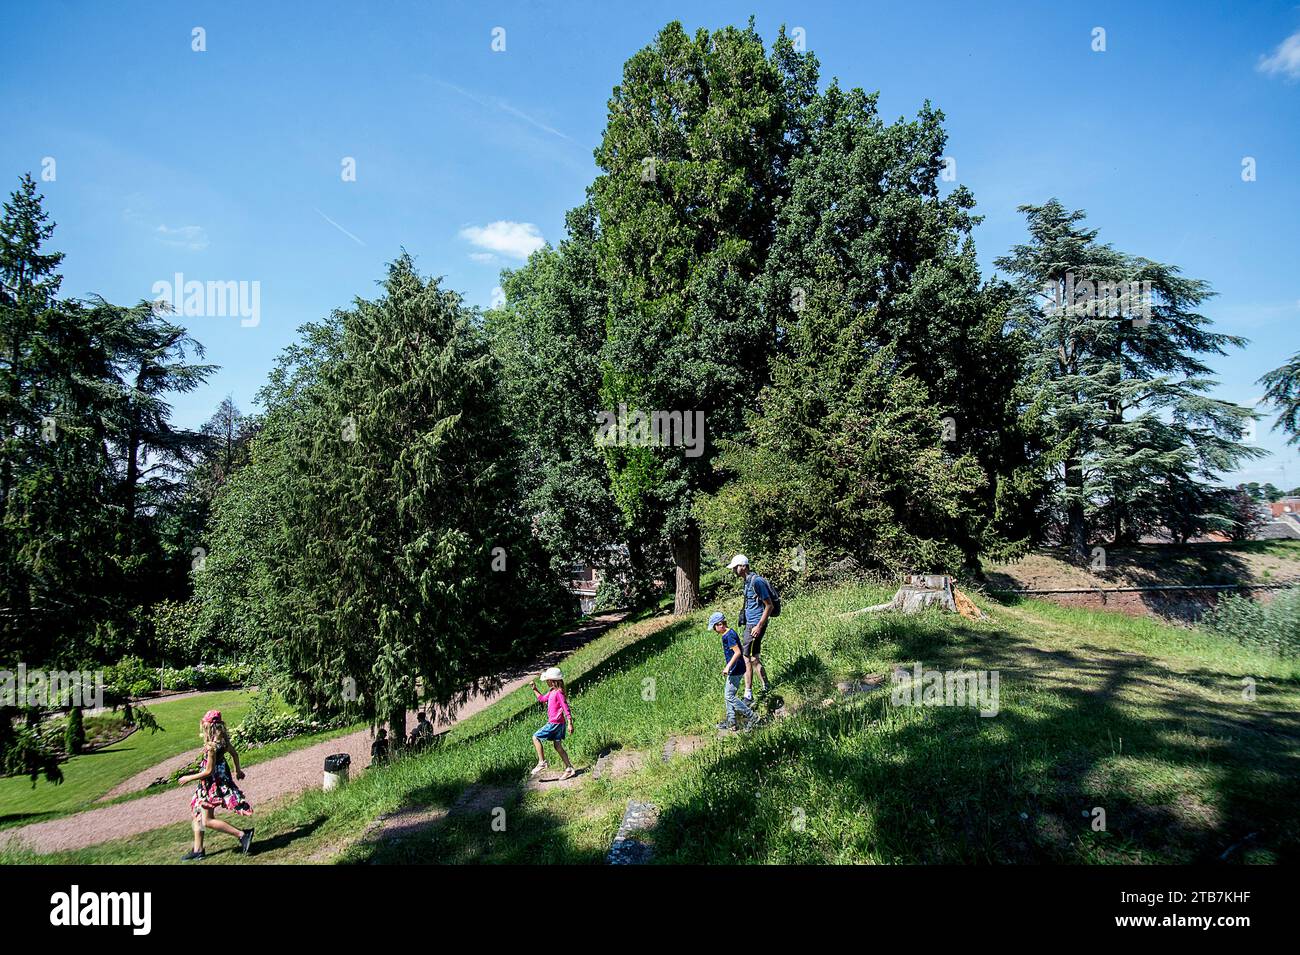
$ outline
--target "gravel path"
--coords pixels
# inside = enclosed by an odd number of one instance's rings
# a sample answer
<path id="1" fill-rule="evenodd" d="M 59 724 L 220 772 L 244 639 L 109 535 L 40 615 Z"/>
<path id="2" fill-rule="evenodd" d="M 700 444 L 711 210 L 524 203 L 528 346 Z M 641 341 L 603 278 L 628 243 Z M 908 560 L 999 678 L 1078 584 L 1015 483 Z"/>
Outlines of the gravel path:
<path id="1" fill-rule="evenodd" d="M 105 794 L 96 800 L 97 803 L 107 803 L 120 796 L 145 789 L 157 779 L 161 777 L 168 777 L 175 771 L 190 764 L 197 756 L 197 747 L 169 758 L 132 776 L 115 786 Z"/>
<path id="2" fill-rule="evenodd" d="M 21 843 L 26 848 L 43 853 L 77 849 L 138 834 L 189 819 L 190 785 L 52 820 L 0 831 L 0 849 Z M 241 787 L 256 810 L 273 800 L 321 785 L 324 757 L 334 753 L 349 753 L 354 774 L 369 764 L 370 730 L 364 730 L 292 752 L 249 768 Z M 601 614 L 561 636 L 538 660 L 528 667 L 515 669 L 501 675 L 504 682 L 496 692 L 472 699 L 460 708 L 450 726 L 479 712 L 526 683 L 542 668 L 552 665 L 622 620 L 626 613 Z M 163 775 L 160 767 L 148 772 Z"/>

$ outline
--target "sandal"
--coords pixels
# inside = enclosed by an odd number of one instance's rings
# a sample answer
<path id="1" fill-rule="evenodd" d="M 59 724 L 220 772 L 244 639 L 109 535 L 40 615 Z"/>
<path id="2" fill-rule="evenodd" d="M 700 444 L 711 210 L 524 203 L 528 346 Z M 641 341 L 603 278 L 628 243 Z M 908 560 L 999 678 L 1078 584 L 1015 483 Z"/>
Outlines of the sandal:
<path id="1" fill-rule="evenodd" d="M 535 776 L 537 775 L 547 768 L 548 764 L 544 761 L 540 762 L 530 770 L 530 776 Z"/>

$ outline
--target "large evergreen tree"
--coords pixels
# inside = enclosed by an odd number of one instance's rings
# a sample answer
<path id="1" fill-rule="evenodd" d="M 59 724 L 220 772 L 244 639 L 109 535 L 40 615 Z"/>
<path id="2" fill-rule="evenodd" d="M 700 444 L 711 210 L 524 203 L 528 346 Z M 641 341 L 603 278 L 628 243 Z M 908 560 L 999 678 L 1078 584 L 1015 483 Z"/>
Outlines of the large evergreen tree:
<path id="1" fill-rule="evenodd" d="M 1287 444 L 1300 443 L 1300 353 L 1296 353 L 1282 365 L 1261 377 L 1258 382 L 1266 387 L 1264 400 L 1277 411 L 1278 416 L 1273 426 L 1288 435 Z"/>
<path id="2" fill-rule="evenodd" d="M 553 577 L 545 571 L 517 494 L 516 450 L 501 407 L 499 370 L 473 317 L 456 295 L 419 276 L 405 255 L 390 268 L 381 297 L 336 313 L 329 332 L 318 333 L 306 367 L 284 367 L 276 380 L 281 404 L 269 408 L 265 426 L 254 442 L 252 464 L 238 473 L 217 503 L 219 531 L 227 507 L 238 509 L 235 534 L 214 536 L 208 568 L 224 575 L 225 545 L 252 536 L 261 537 L 253 552 L 264 631 L 262 635 L 294 701 L 318 710 L 336 710 L 352 704 L 371 720 L 390 719 L 400 735 L 406 707 L 420 701 L 453 707 L 467 686 L 492 674 L 504 659 L 550 631 L 563 607 Z M 244 475 L 263 482 L 250 487 L 240 480 Z"/>
<path id="3" fill-rule="evenodd" d="M 92 655 L 101 625 L 115 614 L 119 577 L 115 556 L 117 544 L 110 508 L 113 489 L 105 448 L 104 415 L 109 403 L 112 326 L 97 309 L 59 300 L 61 254 L 45 249 L 54 229 L 30 175 L 24 177 L 0 216 L 0 488 L 0 658 L 37 665 L 74 662 Z"/>
<path id="4" fill-rule="evenodd" d="M 1097 538 L 1125 544 L 1182 520 L 1181 507 L 1208 507 L 1203 491 L 1219 474 L 1262 452 L 1241 442 L 1253 411 L 1209 396 L 1212 370 L 1199 357 L 1246 344 L 1243 338 L 1210 331 L 1210 321 L 1197 310 L 1213 293 L 1206 282 L 1182 276 L 1176 267 L 1121 253 L 1097 241 L 1097 232 L 1082 225 L 1083 211 L 1068 211 L 1054 199 L 1042 206 L 1024 205 L 1031 240 L 997 261 L 1015 279 L 1020 296 L 1016 316 L 1032 342 L 1027 370 L 1050 449 L 1045 458 L 1053 485 L 1049 515 L 1073 557 L 1083 561 Z"/>
<path id="5" fill-rule="evenodd" d="M 1027 535 L 1027 473 L 1027 437 L 1018 420 L 1018 340 L 1004 332 L 1005 308 L 1000 291 L 982 288 L 970 238 L 972 197 L 963 187 L 941 196 L 938 182 L 945 140 L 941 115 L 927 105 L 913 122 L 883 123 L 874 96 L 832 85 L 806 108 L 806 140 L 791 165 L 792 192 L 776 219 L 776 236 L 760 283 L 765 314 L 775 319 L 782 348 L 746 435 L 729 446 L 722 463 L 733 481 L 699 509 L 717 542 L 758 552 L 800 547 L 826 560 L 850 555 L 864 565 L 929 569 L 959 566 L 981 552 Z"/>
<path id="6" fill-rule="evenodd" d="M 712 460 L 719 438 L 735 434 L 764 380 L 775 337 L 773 322 L 761 312 L 754 285 L 765 264 L 778 202 L 788 189 L 787 169 L 800 141 L 803 107 L 815 89 L 816 65 L 810 54 L 797 53 L 783 31 L 769 57 L 753 26 L 689 34 L 673 22 L 625 64 L 622 81 L 609 100 L 607 124 L 595 157 L 602 170 L 591 190 L 599 221 L 599 268 L 609 293 L 606 337 L 602 351 L 602 399 L 606 411 L 704 413 L 703 453 L 687 456 L 682 448 L 627 442 L 606 448 L 615 497 L 631 525 L 670 540 L 676 572 L 676 612 L 692 610 L 698 602 L 700 534 L 692 510 L 695 494 L 717 486 Z"/>
<path id="7" fill-rule="evenodd" d="M 37 665 L 104 664 L 128 652 L 145 652 L 150 637 L 145 606 L 164 597 L 185 597 L 186 579 L 176 572 L 190 557 L 169 552 L 160 532 L 184 495 L 182 472 L 204 437 L 172 425 L 168 395 L 196 387 L 212 372 L 212 366 L 189 363 L 186 353 L 201 350 L 183 328 L 154 313 L 148 304 L 123 309 L 95 296 L 86 301 L 59 299 L 61 255 L 44 248 L 54 231 L 30 176 L 25 177 L 0 216 L 0 455 L 0 658 Z"/>

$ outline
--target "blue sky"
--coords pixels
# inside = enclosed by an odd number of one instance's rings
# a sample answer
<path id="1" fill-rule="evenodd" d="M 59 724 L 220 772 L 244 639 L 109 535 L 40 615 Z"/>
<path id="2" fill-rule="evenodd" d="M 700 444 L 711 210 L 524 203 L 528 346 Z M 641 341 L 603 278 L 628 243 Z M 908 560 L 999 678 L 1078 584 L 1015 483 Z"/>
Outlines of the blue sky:
<path id="1" fill-rule="evenodd" d="M 9 7 L 0 37 L 0 94 L 9 105 L 0 152 L 3 191 L 52 157 L 55 179 L 41 182 L 65 258 L 65 293 L 129 302 L 152 297 L 154 284 L 182 273 L 186 280 L 260 282 L 260 321 L 250 328 L 235 317 L 197 317 L 187 322 L 222 369 L 205 389 L 174 402 L 181 423 L 199 425 L 227 393 L 245 408 L 296 327 L 372 291 L 385 266 L 404 247 L 474 304 L 488 305 L 500 272 L 541 241 L 561 238 L 565 210 L 579 203 L 595 172 L 592 156 L 623 61 L 673 18 L 692 29 L 744 23 L 751 13 L 769 43 L 780 24 L 802 27 L 827 79 L 879 91 L 885 116 L 911 115 L 926 98 L 945 110 L 958 179 L 973 190 L 985 219 L 975 235 L 983 267 L 1025 237 L 1016 205 L 1056 197 L 1087 214 L 1104 239 L 1125 251 L 1176 264 L 1219 291 L 1206 310 L 1220 329 L 1251 338 L 1249 348 L 1214 361 L 1224 398 L 1251 405 L 1261 393 L 1253 381 L 1300 347 L 1300 8 L 1291 3 L 742 3 L 257 3 L 46 3 Z M 1260 424 L 1258 442 L 1274 453 L 1235 477 L 1300 486 L 1300 456 L 1270 429 L 1272 418 Z M 1255 159 L 1255 181 L 1241 178 L 1244 158 Z M 192 50 L 194 27 L 203 28 L 206 51 Z M 343 179 L 345 156 L 355 160 L 355 182 Z M 1096 27 L 1105 29 L 1105 52 L 1093 51 Z M 505 51 L 491 48 L 497 27 L 504 28 Z"/>

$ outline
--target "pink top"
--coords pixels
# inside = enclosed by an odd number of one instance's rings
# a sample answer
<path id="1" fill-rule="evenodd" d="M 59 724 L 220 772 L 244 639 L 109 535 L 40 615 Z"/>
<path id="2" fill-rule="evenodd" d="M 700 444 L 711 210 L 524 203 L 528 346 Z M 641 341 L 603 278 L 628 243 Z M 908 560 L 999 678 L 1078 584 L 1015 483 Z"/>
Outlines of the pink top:
<path id="1" fill-rule="evenodd" d="M 563 691 L 557 688 L 544 693 L 538 693 L 534 690 L 538 702 L 548 702 L 548 723 L 571 722 L 572 718 Z"/>

